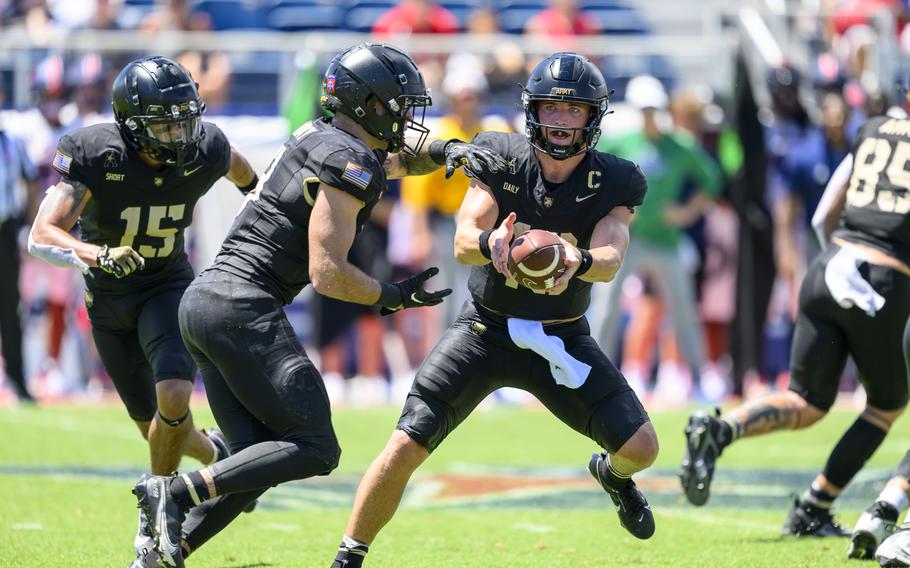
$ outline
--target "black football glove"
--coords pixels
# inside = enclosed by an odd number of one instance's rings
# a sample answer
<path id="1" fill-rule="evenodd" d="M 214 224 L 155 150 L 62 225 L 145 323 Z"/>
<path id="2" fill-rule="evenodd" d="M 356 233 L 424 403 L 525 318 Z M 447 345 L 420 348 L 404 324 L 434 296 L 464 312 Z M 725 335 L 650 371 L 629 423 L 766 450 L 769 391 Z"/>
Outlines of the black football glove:
<path id="1" fill-rule="evenodd" d="M 493 150 L 472 144 L 458 141 L 452 141 L 447 143 L 444 150 L 445 158 L 445 178 L 450 178 L 457 167 L 462 166 L 472 174 L 478 174 L 483 171 L 495 173 L 505 170 L 508 166 L 506 160 Z"/>
<path id="2" fill-rule="evenodd" d="M 99 251 L 96 257 L 97 264 L 100 269 L 107 273 L 112 274 L 117 278 L 122 278 L 137 270 L 144 268 L 145 260 L 142 256 L 129 246 L 123 246 L 112 248 L 105 244 Z"/>
<path id="3" fill-rule="evenodd" d="M 433 306 L 442 302 L 445 297 L 452 293 L 452 289 L 447 289 L 431 292 L 424 289 L 424 283 L 438 273 L 438 268 L 430 267 L 419 274 L 413 275 L 405 280 L 393 283 L 382 283 L 380 297 L 376 304 L 382 306 L 381 315 L 387 315 L 403 309 L 426 306 Z"/>

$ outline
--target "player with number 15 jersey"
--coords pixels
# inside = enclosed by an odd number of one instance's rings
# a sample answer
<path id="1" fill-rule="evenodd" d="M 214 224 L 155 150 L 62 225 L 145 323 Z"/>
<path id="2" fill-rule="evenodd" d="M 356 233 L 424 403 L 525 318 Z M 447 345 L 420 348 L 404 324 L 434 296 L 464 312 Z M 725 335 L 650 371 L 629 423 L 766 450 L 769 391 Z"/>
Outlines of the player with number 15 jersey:
<path id="1" fill-rule="evenodd" d="M 245 193 L 256 186 L 257 175 L 216 126 L 201 119 L 205 106 L 189 73 L 177 63 L 162 57 L 151 57 L 128 64 L 114 82 L 112 97 L 116 124 L 102 124 L 79 129 L 61 138 L 52 165 L 63 179 L 47 192 L 29 237 L 29 252 L 55 265 L 76 267 L 84 273 L 87 287 L 85 298 L 97 349 L 128 412 L 151 445 L 151 471 L 166 474 L 176 470 L 182 452 L 208 464 L 219 456 L 211 441 L 192 428 L 189 401 L 196 369 L 182 341 L 177 322 L 177 307 L 194 274 L 184 250 L 184 230 L 191 222 L 195 203 L 223 176 Z M 79 222 L 80 238 L 69 232 Z"/>

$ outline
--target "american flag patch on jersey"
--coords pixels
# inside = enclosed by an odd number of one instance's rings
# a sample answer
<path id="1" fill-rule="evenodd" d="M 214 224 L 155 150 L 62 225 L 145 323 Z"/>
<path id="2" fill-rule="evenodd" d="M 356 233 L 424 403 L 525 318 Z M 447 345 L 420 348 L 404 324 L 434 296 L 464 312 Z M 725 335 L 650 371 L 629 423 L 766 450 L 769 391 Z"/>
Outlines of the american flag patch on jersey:
<path id="1" fill-rule="evenodd" d="M 346 180 L 363 189 L 366 189 L 370 182 L 372 177 L 372 174 L 360 166 L 348 161 L 342 173 L 341 178 Z"/>
<path id="2" fill-rule="evenodd" d="M 73 158 L 57 150 L 53 159 L 52 166 L 55 170 L 64 175 L 69 175 Z"/>

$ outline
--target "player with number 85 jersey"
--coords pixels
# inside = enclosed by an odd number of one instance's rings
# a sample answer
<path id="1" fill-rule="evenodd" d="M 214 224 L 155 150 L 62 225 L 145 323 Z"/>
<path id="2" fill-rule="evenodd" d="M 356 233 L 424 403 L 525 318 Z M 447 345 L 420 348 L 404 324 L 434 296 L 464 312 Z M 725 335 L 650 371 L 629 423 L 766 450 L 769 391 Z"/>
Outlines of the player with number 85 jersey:
<path id="1" fill-rule="evenodd" d="M 165 475 L 175 470 L 183 453 L 208 464 L 223 456 L 210 439 L 192 428 L 189 401 L 196 369 L 182 341 L 177 320 L 177 307 L 194 274 L 184 250 L 183 231 L 191 223 L 194 205 L 218 179 L 225 177 L 246 193 L 258 183 L 255 172 L 215 125 L 201 121 L 205 106 L 189 73 L 177 63 L 162 57 L 150 57 L 127 64 L 114 82 L 112 97 L 116 124 L 102 124 L 79 129 L 61 138 L 52 165 L 63 179 L 47 191 L 29 237 L 29 252 L 55 265 L 76 267 L 85 274 L 87 290 L 85 297 L 97 349 L 129 413 L 151 445 L 151 472 Z M 78 221 L 81 238 L 69 234 Z"/>
<path id="2" fill-rule="evenodd" d="M 717 416 L 701 411 L 692 415 L 684 432 L 688 443 L 681 465 L 680 480 L 689 501 L 700 506 L 708 500 L 716 462 L 726 447 L 744 439 L 779 431 L 807 428 L 822 419 L 834 405 L 841 377 L 848 356 L 854 359 L 865 394 L 865 406 L 856 420 L 835 444 L 822 471 L 794 503 L 782 529 L 784 535 L 830 537 L 849 536 L 847 531 L 833 519 L 832 505 L 888 435 L 892 423 L 903 413 L 908 402 L 910 381 L 905 358 L 910 357 L 910 194 L 910 171 L 910 120 L 875 116 L 860 128 L 850 153 L 834 173 L 811 221 L 826 249 L 813 260 L 802 283 L 790 357 L 790 389 L 768 393 Z M 870 557 L 882 533 L 869 536 L 869 517 L 865 514 L 848 555 L 852 557 Z"/>

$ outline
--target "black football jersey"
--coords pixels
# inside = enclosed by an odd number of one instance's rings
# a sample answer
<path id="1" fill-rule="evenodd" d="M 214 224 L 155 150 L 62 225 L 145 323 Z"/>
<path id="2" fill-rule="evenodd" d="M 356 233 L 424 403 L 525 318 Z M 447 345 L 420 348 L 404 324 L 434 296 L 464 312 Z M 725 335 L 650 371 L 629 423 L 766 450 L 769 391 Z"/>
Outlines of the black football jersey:
<path id="1" fill-rule="evenodd" d="M 853 144 L 853 168 L 846 196 L 845 207 L 840 226 L 833 234 L 846 240 L 873 246 L 906 263 L 910 263 L 910 178 L 910 120 L 898 119 L 887 117 L 876 117 L 863 124 Z"/>
<path id="2" fill-rule="evenodd" d="M 494 149 L 508 161 L 509 169 L 495 174 L 480 172 L 476 177 L 490 188 L 497 202 L 499 213 L 496 226 L 512 211 L 518 216 L 513 232 L 516 236 L 531 228 L 547 230 L 559 234 L 567 241 L 583 248 L 589 248 L 591 236 L 597 223 L 617 206 L 635 207 L 641 204 L 647 190 L 646 180 L 638 167 L 633 163 L 610 154 L 591 150 L 566 181 L 557 185 L 544 182 L 536 154 L 523 134 L 483 132 L 475 136 L 473 143 Z M 469 288 L 475 302 L 508 316 L 533 320 L 567 319 L 583 315 L 588 308 L 592 283 L 575 278 L 571 280 L 566 291 L 559 295 L 543 295 L 519 285 L 515 279 L 502 276 L 489 264 L 472 267 Z"/>
<path id="3" fill-rule="evenodd" d="M 191 222 L 195 204 L 229 168 L 231 155 L 230 144 L 220 129 L 213 124 L 204 122 L 198 157 L 179 170 L 171 165 L 156 169 L 143 162 L 136 151 L 128 148 L 115 124 L 101 124 L 81 128 L 60 138 L 52 166 L 66 179 L 83 183 L 93 194 L 79 218 L 80 237 L 83 241 L 112 247 L 130 246 L 145 258 L 145 268 L 120 279 L 93 267 L 85 280 L 91 290 L 126 293 L 170 280 L 178 273 L 193 276 L 184 248 L 184 230 Z"/>
<path id="4" fill-rule="evenodd" d="M 289 138 L 268 167 L 258 188 L 252 192 L 234 222 L 212 267 L 240 276 L 260 285 L 285 303 L 289 303 L 310 282 L 308 260 L 308 226 L 319 183 L 339 189 L 361 200 L 364 204 L 357 217 L 357 229 L 359 233 L 387 184 L 383 164 L 387 155 L 386 151 L 372 150 L 358 138 L 334 127 L 328 120 L 320 119 L 303 125 Z"/>

